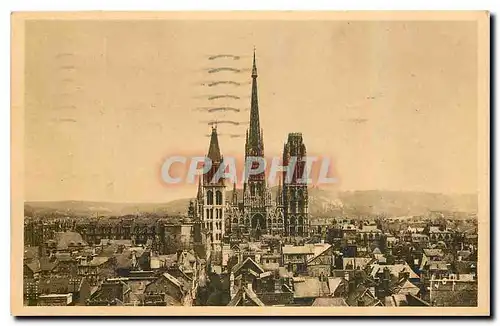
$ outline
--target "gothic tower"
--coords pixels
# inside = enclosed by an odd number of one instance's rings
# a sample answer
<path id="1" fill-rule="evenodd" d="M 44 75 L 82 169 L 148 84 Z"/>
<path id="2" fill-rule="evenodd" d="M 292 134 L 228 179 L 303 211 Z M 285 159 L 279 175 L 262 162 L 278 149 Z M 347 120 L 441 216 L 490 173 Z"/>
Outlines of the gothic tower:
<path id="1" fill-rule="evenodd" d="M 267 233 L 268 211 L 270 207 L 271 196 L 266 186 L 265 176 L 265 172 L 249 176 L 248 180 L 245 180 L 243 200 L 245 209 L 245 219 L 246 226 L 250 228 L 250 232 L 257 237 L 264 233 Z M 264 152 L 263 131 L 260 127 L 258 99 L 257 78 L 258 77 L 256 64 L 255 51 L 254 49 L 253 59 L 252 76 L 251 104 L 250 113 L 250 124 L 246 134 L 245 155 L 245 162 L 249 156 L 264 159 Z M 258 168 L 258 162 L 252 162 L 252 169 Z"/>
<path id="2" fill-rule="evenodd" d="M 248 157 L 257 157 L 264 158 L 263 132 L 260 126 L 257 83 L 257 71 L 255 55 L 255 51 L 254 50 L 252 73 L 251 110 L 250 108 L 250 125 L 246 134 L 245 155 L 245 159 Z M 245 184 L 245 188 L 249 187 L 251 196 L 263 196 L 265 187 L 265 172 L 255 175 L 251 175 Z M 259 165 L 255 162 L 251 168 L 255 168 Z"/>
<path id="3" fill-rule="evenodd" d="M 306 150 L 301 133 L 289 133 L 287 142 L 284 147 L 283 156 L 283 165 L 288 166 L 293 159 L 296 162 L 293 171 L 285 171 L 283 179 L 283 197 L 282 197 L 284 209 L 284 227 L 286 236 L 307 236 L 309 223 L 308 204 L 308 191 L 306 179 L 307 178 L 305 157 L 306 159 Z"/>
<path id="4" fill-rule="evenodd" d="M 216 126 L 212 128 L 211 138 L 207 158 L 211 159 L 212 165 L 209 171 L 203 175 L 203 181 L 201 189 L 199 189 L 198 196 L 202 198 L 202 205 L 201 209 L 202 219 L 206 230 L 208 230 L 210 235 L 210 241 L 212 245 L 212 249 L 216 251 L 222 251 L 222 242 L 224 234 L 225 224 L 225 211 L 224 207 L 225 201 L 225 180 L 219 177 L 217 172 L 223 161 L 220 151 Z"/>

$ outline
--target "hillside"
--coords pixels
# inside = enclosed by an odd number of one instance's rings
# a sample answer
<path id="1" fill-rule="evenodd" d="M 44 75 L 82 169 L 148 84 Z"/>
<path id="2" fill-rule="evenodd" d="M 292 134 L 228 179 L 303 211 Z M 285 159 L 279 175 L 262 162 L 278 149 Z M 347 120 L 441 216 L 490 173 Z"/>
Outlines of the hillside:
<path id="1" fill-rule="evenodd" d="M 431 211 L 444 211 L 468 213 L 477 212 L 477 197 L 473 195 L 449 195 L 419 192 L 371 191 L 358 191 L 334 192 L 323 189 L 313 188 L 309 190 L 310 204 L 310 213 L 314 215 L 325 215 L 345 213 L 355 215 L 386 214 L 390 216 L 411 215 L 421 215 Z M 31 202 L 25 202 L 25 216 L 58 214 L 72 216 L 88 216 L 92 215 L 109 216 L 119 216 L 131 214 L 141 214 L 176 215 L 186 213 L 190 199 L 181 199 L 164 203 L 121 203 L 99 202 L 73 201 Z M 227 195 L 229 199 L 232 193 L 230 190 Z M 275 188 L 271 191 L 275 196 Z M 241 199 L 242 192 L 238 190 Z"/>

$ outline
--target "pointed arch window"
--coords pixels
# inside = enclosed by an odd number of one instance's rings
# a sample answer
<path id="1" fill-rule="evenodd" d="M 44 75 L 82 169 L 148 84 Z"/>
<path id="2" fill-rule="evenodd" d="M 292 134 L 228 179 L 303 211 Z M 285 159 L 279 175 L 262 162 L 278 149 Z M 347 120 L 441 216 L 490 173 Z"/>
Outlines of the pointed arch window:
<path id="1" fill-rule="evenodd" d="M 213 192 L 212 190 L 208 190 L 207 193 L 206 197 L 206 201 L 207 205 L 213 205 Z"/>
<path id="2" fill-rule="evenodd" d="M 217 190 L 216 193 L 216 200 L 215 198 L 216 205 L 222 205 L 222 192 L 219 190 Z"/>

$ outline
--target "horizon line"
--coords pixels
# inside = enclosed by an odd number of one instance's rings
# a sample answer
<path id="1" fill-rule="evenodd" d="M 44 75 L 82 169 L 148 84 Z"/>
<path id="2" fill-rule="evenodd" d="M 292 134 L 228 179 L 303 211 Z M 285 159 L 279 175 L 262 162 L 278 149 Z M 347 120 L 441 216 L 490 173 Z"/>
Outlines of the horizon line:
<path id="1" fill-rule="evenodd" d="M 182 200 L 197 198 L 195 193 L 193 196 L 183 197 L 168 200 L 164 201 L 122 201 L 91 199 L 48 199 L 50 200 L 42 199 L 31 199 L 29 200 L 25 199 L 23 203 L 36 202 L 40 203 L 47 202 L 93 202 L 100 203 L 123 204 L 163 204 L 175 201 Z M 337 192 L 341 193 L 354 192 L 368 192 L 377 191 L 382 192 L 405 193 L 417 193 L 434 195 L 457 196 L 478 196 L 478 193 L 467 193 L 465 192 L 461 193 L 457 192 L 451 193 L 429 191 L 411 190 L 394 190 L 372 189 L 367 189 L 365 190 L 338 190 Z M 227 189 L 226 192 L 232 192 L 232 189 Z M 274 186 L 269 188 L 272 189 L 278 186 Z M 242 188 L 235 188 L 238 190 L 242 190 Z"/>

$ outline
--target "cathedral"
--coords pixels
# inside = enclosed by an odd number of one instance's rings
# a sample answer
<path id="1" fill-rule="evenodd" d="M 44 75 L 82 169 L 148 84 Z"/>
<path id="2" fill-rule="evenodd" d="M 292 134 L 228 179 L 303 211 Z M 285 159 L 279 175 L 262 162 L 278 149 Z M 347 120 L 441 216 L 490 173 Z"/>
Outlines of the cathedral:
<path id="1" fill-rule="evenodd" d="M 299 181 L 305 170 L 306 149 L 301 133 L 290 133 L 284 147 L 282 165 L 286 166 L 293 158 L 297 162 L 292 171 L 287 170 L 283 172 L 277 187 L 273 190 L 267 185 L 265 172 L 249 176 L 244 182 L 242 194 L 238 194 L 236 183 L 232 185 L 232 192 L 226 197 L 227 180 L 221 178 L 215 183 L 212 178 L 220 166 L 224 162 L 218 140 L 217 127 L 213 126 L 207 156 L 212 162 L 212 168 L 199 179 L 197 198 L 191 203 L 190 214 L 206 231 L 213 250 L 221 250 L 223 242 L 233 239 L 258 239 L 265 234 L 283 237 L 307 236 L 309 231 L 308 192 L 307 183 Z M 253 60 L 250 117 L 249 127 L 246 134 L 245 157 L 258 157 L 264 159 L 264 145 L 263 130 L 260 125 L 258 100 L 257 71 L 256 61 L 254 52 Z"/>

